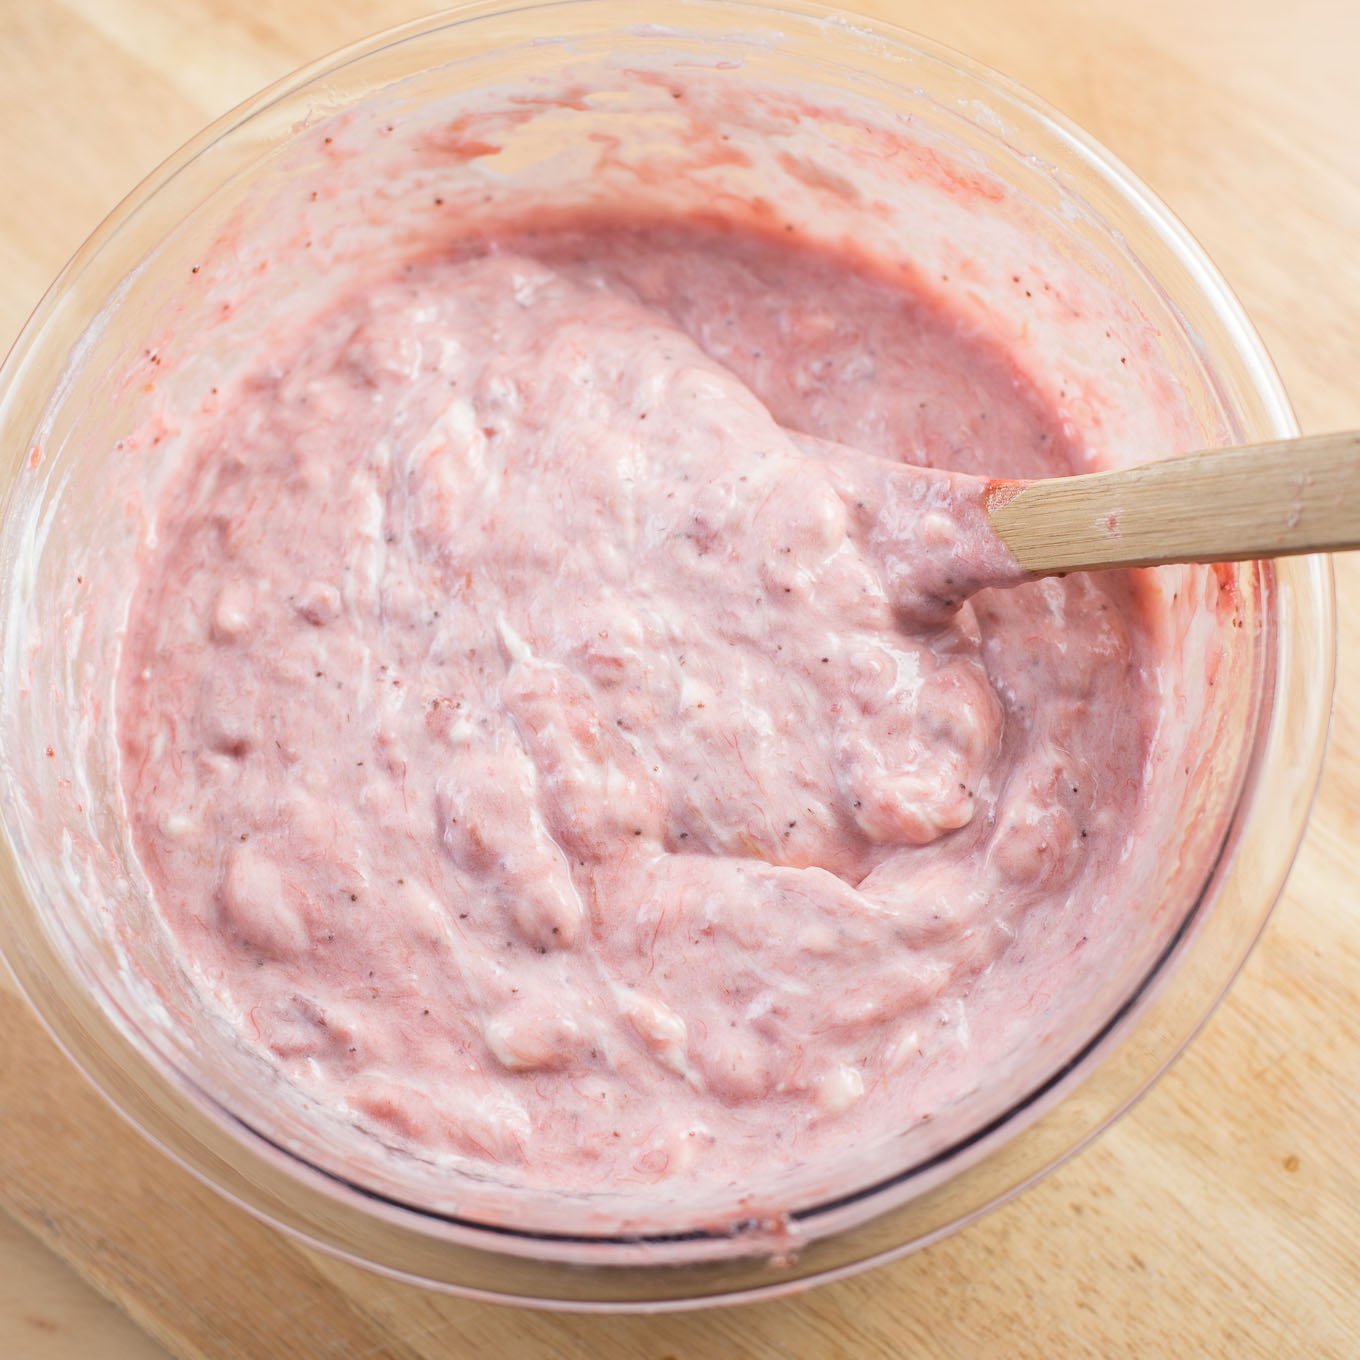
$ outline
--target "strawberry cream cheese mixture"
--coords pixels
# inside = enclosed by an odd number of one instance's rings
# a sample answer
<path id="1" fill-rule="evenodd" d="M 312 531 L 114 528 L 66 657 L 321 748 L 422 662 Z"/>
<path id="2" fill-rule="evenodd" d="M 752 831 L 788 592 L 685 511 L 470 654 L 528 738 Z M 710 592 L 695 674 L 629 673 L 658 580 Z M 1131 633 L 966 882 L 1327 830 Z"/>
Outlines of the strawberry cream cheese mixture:
<path id="1" fill-rule="evenodd" d="M 175 945 L 206 996 L 281 1074 L 391 1147 L 518 1185 L 566 1191 L 741 1183 L 919 1122 L 983 1076 L 974 1054 L 1040 1004 L 1027 962 L 1041 943 L 1051 959 L 1077 955 L 1131 849 L 1157 711 L 1155 654 L 1140 580 L 1125 573 L 1041 581 L 968 595 L 982 532 L 967 507 L 895 473 L 904 464 L 1015 478 L 1078 468 L 1081 450 L 1004 352 L 911 282 L 773 231 L 599 217 L 531 230 L 519 224 L 382 273 L 284 328 L 184 426 L 185 457 L 159 498 L 127 625 L 117 702 L 123 785 L 136 847 Z"/>

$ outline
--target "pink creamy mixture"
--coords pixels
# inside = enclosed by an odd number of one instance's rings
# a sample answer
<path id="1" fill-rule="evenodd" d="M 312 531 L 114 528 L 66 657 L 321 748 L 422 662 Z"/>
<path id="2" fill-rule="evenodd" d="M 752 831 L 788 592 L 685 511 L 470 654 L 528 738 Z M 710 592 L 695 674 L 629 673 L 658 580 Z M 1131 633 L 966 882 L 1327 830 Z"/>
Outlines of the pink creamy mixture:
<path id="1" fill-rule="evenodd" d="M 203 986 L 288 1077 L 397 1147 L 462 1158 L 513 1183 L 568 1189 L 637 1187 L 679 1176 L 732 1184 L 913 1123 L 976 1081 L 977 1025 L 1020 1021 L 1037 1006 L 1024 958 L 1045 937 L 1076 951 L 1135 836 L 1155 706 L 1153 653 L 1135 577 L 1074 577 L 985 592 L 953 609 L 977 534 L 962 503 L 897 474 L 888 459 L 1012 477 L 1069 471 L 1073 447 L 1006 356 L 900 279 L 779 239 L 701 226 L 593 226 L 505 236 L 372 282 L 289 336 L 190 422 L 185 463 L 165 493 L 130 615 L 118 701 L 125 789 L 137 846 L 167 924 Z"/>

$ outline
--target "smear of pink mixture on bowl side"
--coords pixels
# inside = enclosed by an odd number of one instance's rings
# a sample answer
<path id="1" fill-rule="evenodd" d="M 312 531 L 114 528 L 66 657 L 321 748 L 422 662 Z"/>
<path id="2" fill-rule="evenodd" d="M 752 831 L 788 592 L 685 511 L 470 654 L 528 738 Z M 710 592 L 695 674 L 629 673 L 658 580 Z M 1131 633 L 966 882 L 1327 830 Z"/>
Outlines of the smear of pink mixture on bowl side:
<path id="1" fill-rule="evenodd" d="M 511 1183 L 567 1190 L 640 1187 L 667 1180 L 736 1184 L 913 1123 L 981 1078 L 982 1026 L 1015 1022 L 1034 1006 L 1025 951 L 1037 934 L 1079 943 L 1130 847 L 1155 715 L 1155 656 L 1136 577 L 1070 577 L 955 600 L 951 572 L 974 549 L 966 520 L 884 475 L 887 459 L 1007 478 L 1070 471 L 1075 451 L 1012 363 L 933 300 L 831 254 L 735 229 L 600 223 L 504 236 L 369 282 L 288 335 L 188 430 L 185 461 L 164 494 L 130 615 L 117 700 L 124 787 L 138 851 L 183 958 L 244 1034 L 295 1083 L 421 1156 L 452 1154 Z"/>

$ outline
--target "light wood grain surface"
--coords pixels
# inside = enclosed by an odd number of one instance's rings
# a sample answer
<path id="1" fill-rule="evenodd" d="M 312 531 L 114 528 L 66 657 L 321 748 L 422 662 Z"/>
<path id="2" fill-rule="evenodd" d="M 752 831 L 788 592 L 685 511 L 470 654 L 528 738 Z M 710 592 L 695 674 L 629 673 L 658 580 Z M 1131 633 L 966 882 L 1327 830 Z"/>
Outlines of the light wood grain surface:
<path id="1" fill-rule="evenodd" d="M 1360 560 L 1337 563 L 1342 623 L 1339 698 L 1321 799 L 1284 902 L 1227 1002 L 1160 1086 L 1106 1136 L 1027 1195 L 937 1247 L 874 1273 L 784 1302 L 664 1319 L 561 1318 L 437 1298 L 314 1256 L 220 1203 L 141 1144 L 69 1069 L 16 998 L 0 982 L 0 1202 L 34 1237 L 0 1221 L 0 1356 L 39 1360 L 184 1358 L 464 1356 L 633 1358 L 1161 1355 L 1360 1356 Z M 898 19 L 1015 75 L 1093 131 L 1156 188 L 1206 244 L 1263 332 L 1308 431 L 1360 427 L 1360 94 L 1352 61 L 1360 46 L 1360 9 L 1353 0 L 953 0 L 860 0 L 863 10 Z M 109 206 L 204 121 L 298 63 L 426 8 L 409 0 L 173 0 L 0 0 L 0 343 L 7 343 L 52 275 Z M 77 1278 L 71 1267 L 160 1338 L 151 1342 Z"/>

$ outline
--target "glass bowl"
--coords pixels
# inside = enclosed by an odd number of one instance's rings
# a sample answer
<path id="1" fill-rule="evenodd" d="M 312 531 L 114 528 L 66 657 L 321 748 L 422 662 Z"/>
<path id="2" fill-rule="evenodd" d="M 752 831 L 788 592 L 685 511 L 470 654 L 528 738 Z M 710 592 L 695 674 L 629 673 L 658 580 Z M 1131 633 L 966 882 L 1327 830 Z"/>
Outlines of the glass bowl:
<path id="1" fill-rule="evenodd" d="M 990 1081 L 929 1123 L 751 1190 L 757 1209 L 734 1218 L 702 1203 L 670 1205 L 663 1230 L 628 1228 L 596 1202 L 449 1187 L 433 1170 L 348 1144 L 332 1115 L 295 1098 L 203 1013 L 156 924 L 128 837 L 109 728 L 121 606 L 101 592 L 126 577 L 183 403 L 197 401 L 285 308 L 294 315 L 362 262 L 428 248 L 522 203 L 566 210 L 628 200 L 650 212 L 782 226 L 909 266 L 964 319 L 998 337 L 1104 464 L 1297 432 L 1280 384 L 1240 309 L 1198 247 L 1141 184 L 1082 133 L 1005 79 L 894 28 L 803 4 L 565 2 L 510 9 L 476 4 L 371 39 L 277 84 L 205 131 L 128 197 L 70 262 L 31 319 L 0 374 L 5 491 L 0 537 L 0 772 L 4 795 L 0 948 L 28 998 L 61 1045 L 117 1109 L 169 1155 L 240 1206 L 315 1245 L 396 1276 L 477 1296 L 571 1308 L 668 1308 L 784 1292 L 927 1244 L 1016 1192 L 1090 1139 L 1154 1080 L 1208 1016 L 1262 929 L 1300 841 L 1321 764 L 1333 683 L 1333 587 L 1325 559 L 1159 571 L 1165 643 L 1179 663 L 1170 679 L 1150 827 L 1160 854 L 1086 960 L 1083 988 L 1061 988 Z"/>

